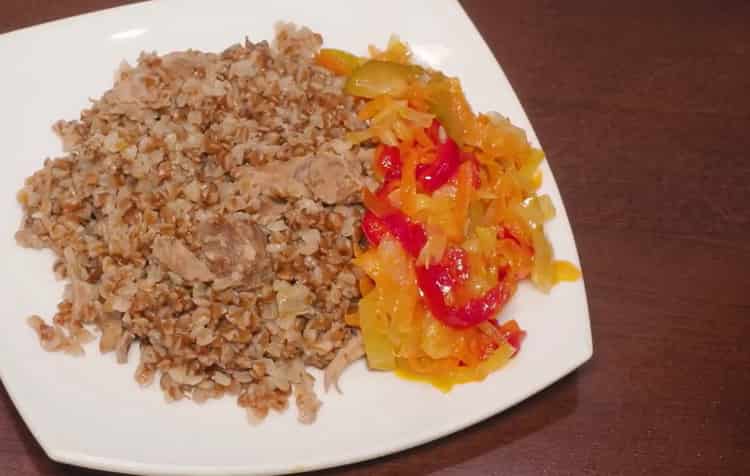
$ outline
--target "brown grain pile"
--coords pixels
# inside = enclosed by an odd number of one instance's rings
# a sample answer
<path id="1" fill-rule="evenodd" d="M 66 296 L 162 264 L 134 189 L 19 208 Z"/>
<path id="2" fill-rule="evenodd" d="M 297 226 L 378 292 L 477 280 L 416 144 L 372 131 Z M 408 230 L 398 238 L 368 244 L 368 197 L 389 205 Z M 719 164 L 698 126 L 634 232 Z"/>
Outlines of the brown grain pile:
<path id="1" fill-rule="evenodd" d="M 140 361 L 134 378 L 144 386 L 157 380 L 168 401 L 189 398 L 196 402 L 231 394 L 255 421 L 272 409 L 282 411 L 294 393 L 300 421 L 313 422 L 320 403 L 312 389 L 313 379 L 304 367 L 326 368 L 339 352 L 335 372 L 360 353 L 360 337 L 343 320 L 360 295 L 350 261 L 362 208 L 358 204 L 361 187 L 369 182 L 366 168 L 372 151 L 349 146 L 343 139 L 345 132 L 363 127 L 356 117 L 354 100 L 342 94 L 342 81 L 310 62 L 322 42 L 320 35 L 289 25 L 280 25 L 274 44 L 245 42 L 217 54 L 189 51 L 164 55 L 142 54 L 135 68 L 123 63 L 112 88 L 81 113 L 80 120 L 56 123 L 55 129 L 64 142 L 65 156 L 45 161 L 43 168 L 27 179 L 18 197 L 25 215 L 16 237 L 21 246 L 51 249 L 58 258 L 54 271 L 69 283 L 51 326 L 35 315 L 30 320 L 46 350 L 82 354 L 82 345 L 100 332 L 100 351 L 116 353 L 118 362 L 126 362 L 133 343 L 140 347 Z"/>

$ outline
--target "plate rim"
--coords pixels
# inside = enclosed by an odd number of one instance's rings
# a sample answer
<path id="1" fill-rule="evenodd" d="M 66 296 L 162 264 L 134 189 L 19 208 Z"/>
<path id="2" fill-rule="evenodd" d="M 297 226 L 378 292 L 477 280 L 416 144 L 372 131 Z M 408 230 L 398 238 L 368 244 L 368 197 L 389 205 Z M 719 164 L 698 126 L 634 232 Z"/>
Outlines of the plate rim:
<path id="1" fill-rule="evenodd" d="M 495 407 L 489 407 L 484 411 L 456 424 L 448 422 L 418 438 L 405 438 L 406 442 L 396 440 L 388 445 L 378 447 L 376 451 L 363 450 L 348 454 L 340 458 L 332 458 L 309 465 L 298 465 L 283 469 L 271 463 L 266 467 L 256 465 L 189 465 L 154 463 L 145 463 L 114 457 L 103 457 L 58 447 L 51 446 L 48 440 L 27 414 L 28 407 L 19 404 L 12 385 L 7 386 L 4 368 L 0 365 L 0 378 L 15 409 L 34 438 L 48 457 L 57 462 L 94 469 L 133 474 L 211 476 L 231 474 L 256 474 L 260 475 L 277 474 L 282 471 L 304 472 L 349 465 L 360 462 L 397 454 L 453 434 L 511 409 L 546 388 L 560 381 L 582 366 L 592 358 L 594 349 L 588 298 L 584 276 L 580 277 L 583 296 L 583 308 L 577 312 L 585 318 L 586 332 L 584 345 L 577 348 L 576 358 L 558 375 L 552 379 L 538 380 L 524 393 L 499 410 Z M 11 44 L 26 35 L 34 36 L 51 30 L 71 28 L 80 22 L 88 22 L 100 17 L 135 13 L 141 14 L 167 1 L 145 1 L 102 9 L 20 28 L 0 34 L 0 47 L 6 42 Z M 485 50 L 482 54 L 491 57 L 497 71 L 507 82 L 512 99 L 518 104 L 529 129 L 525 131 L 541 145 L 525 109 L 502 67 L 472 19 L 458 0 L 443 0 L 453 5 L 460 17 L 455 21 L 468 21 L 473 39 L 472 44 L 481 45 Z M 555 205 L 564 213 L 569 227 L 576 261 L 580 264 L 580 255 L 570 221 L 567 217 L 564 200 L 560 192 L 560 203 Z"/>

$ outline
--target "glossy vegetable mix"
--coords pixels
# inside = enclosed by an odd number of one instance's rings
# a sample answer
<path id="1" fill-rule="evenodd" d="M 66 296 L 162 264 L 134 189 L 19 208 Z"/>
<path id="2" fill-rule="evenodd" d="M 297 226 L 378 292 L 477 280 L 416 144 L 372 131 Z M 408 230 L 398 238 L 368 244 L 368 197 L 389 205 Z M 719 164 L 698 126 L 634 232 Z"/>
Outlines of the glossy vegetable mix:
<path id="1" fill-rule="evenodd" d="M 356 312 L 347 316 L 347 323 L 361 328 L 369 366 L 374 369 L 393 370 L 404 377 L 426 381 L 446 391 L 455 384 L 481 380 L 506 363 L 520 350 L 525 333 L 513 319 L 500 323 L 496 318 L 521 281 L 527 279 L 545 293 L 558 282 L 577 280 L 581 273 L 571 263 L 553 260 L 552 249 L 544 234 L 544 223 L 554 217 L 555 211 L 549 196 L 535 194 L 542 181 L 538 167 L 544 155 L 528 143 L 525 133 L 497 114 L 474 114 L 457 79 L 412 63 L 409 49 L 395 37 L 383 52 L 370 46 L 370 58 L 361 58 L 341 50 L 320 50 L 317 63 L 346 78 L 345 92 L 368 100 L 358 114 L 370 127 L 348 135 L 351 142 L 377 144 L 372 168 L 382 182 L 376 191 L 363 190 L 363 200 L 367 210 L 361 224 L 368 246 L 358 252 L 354 262 L 362 272 L 360 287 L 363 296 Z"/>

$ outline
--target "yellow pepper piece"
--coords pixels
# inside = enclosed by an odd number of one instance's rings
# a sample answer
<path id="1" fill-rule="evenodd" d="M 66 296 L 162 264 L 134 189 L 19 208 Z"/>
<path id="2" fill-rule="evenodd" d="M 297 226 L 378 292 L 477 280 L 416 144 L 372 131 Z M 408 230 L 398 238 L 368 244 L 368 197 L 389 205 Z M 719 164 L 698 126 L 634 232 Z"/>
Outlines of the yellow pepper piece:
<path id="1" fill-rule="evenodd" d="M 408 64 L 410 61 L 411 53 L 409 47 L 399 39 L 397 35 L 392 35 L 389 40 L 386 50 L 381 52 L 374 46 L 370 45 L 368 49 L 373 60 L 374 59 L 388 61 L 404 64 Z"/>
<path id="2" fill-rule="evenodd" d="M 581 277 L 581 271 L 572 263 L 568 261 L 562 260 L 558 260 L 554 262 L 555 273 L 557 282 L 573 282 L 577 280 Z"/>
<path id="3" fill-rule="evenodd" d="M 551 246 L 543 232 L 543 227 L 540 225 L 531 230 L 532 242 L 534 250 L 534 261 L 531 275 L 531 279 L 537 288 L 546 293 L 549 292 L 556 282 L 556 271 L 552 261 L 552 250 Z"/>
<path id="4" fill-rule="evenodd" d="M 448 78 L 441 74 L 432 78 L 428 85 L 428 101 L 431 113 L 435 114 L 450 137 L 460 145 L 468 142 L 472 142 L 471 138 L 474 134 L 476 118 L 462 91 L 459 81 L 454 78 Z"/>
<path id="5" fill-rule="evenodd" d="M 347 76 L 351 75 L 353 71 L 367 61 L 365 58 L 361 58 L 342 50 L 334 49 L 321 49 L 315 57 L 315 63 L 338 75 Z"/>
<path id="6" fill-rule="evenodd" d="M 344 90 L 347 94 L 368 98 L 373 98 L 386 94 L 396 98 L 405 94 L 409 87 L 409 83 L 418 77 L 424 71 L 420 67 L 413 65 L 405 65 L 386 61 L 372 60 L 363 64 L 354 70 L 345 85 Z"/>
<path id="7" fill-rule="evenodd" d="M 393 101 L 389 96 L 378 96 L 364 105 L 357 115 L 359 119 L 363 120 L 363 121 L 371 119 Z"/>
<path id="8" fill-rule="evenodd" d="M 382 302 L 384 298 L 382 291 L 377 288 L 362 299 L 359 304 L 359 315 L 365 349 L 369 366 L 374 369 L 381 370 L 393 370 L 395 367 L 395 359 L 392 344 L 383 325 L 383 320 L 387 320 L 387 316 L 385 313 Z"/>
<path id="9" fill-rule="evenodd" d="M 533 176 L 531 182 L 531 186 L 533 190 L 537 190 L 541 187 L 543 179 L 543 177 L 541 171 L 536 171 Z"/>

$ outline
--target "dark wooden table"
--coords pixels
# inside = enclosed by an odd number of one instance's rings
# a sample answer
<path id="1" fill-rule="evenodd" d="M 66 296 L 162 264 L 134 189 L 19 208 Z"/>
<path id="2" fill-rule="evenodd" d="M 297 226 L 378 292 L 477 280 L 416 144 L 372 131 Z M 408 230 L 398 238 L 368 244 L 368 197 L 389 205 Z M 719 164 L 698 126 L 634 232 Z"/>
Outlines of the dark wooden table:
<path id="1" fill-rule="evenodd" d="M 605 2 L 597 0 L 535 1 L 464 0 L 464 4 L 507 73 L 527 111 L 546 150 L 568 208 L 586 277 L 595 345 L 594 359 L 570 376 L 513 409 L 458 434 L 399 454 L 329 472 L 340 475 L 440 474 L 445 475 L 750 475 L 750 153 L 750 1 L 672 0 Z M 97 473 L 50 462 L 30 435 L 3 390 L 0 394 L 0 475 L 104 475 Z M 0 4 L 0 32 L 127 2 L 115 0 L 6 0 Z"/>

